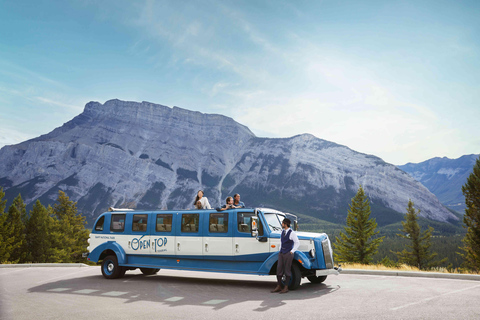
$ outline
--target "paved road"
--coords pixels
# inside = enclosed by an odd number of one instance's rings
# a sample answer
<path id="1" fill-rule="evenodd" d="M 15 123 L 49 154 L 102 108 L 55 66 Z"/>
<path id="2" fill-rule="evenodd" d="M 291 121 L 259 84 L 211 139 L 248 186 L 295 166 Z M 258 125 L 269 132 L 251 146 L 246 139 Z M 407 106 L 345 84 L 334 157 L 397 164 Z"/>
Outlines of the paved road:
<path id="1" fill-rule="evenodd" d="M 479 281 L 359 275 L 346 274 L 329 277 L 324 284 L 317 285 L 311 284 L 305 279 L 299 289 L 282 295 L 268 292 L 275 286 L 274 277 L 267 277 L 164 270 L 153 276 L 144 276 L 138 271 L 129 271 L 123 279 L 107 280 L 102 277 L 99 267 L 41 267 L 37 268 L 0 268 L 0 319 L 7 319 L 219 319 L 346 319 L 480 319 L 480 285 Z"/>

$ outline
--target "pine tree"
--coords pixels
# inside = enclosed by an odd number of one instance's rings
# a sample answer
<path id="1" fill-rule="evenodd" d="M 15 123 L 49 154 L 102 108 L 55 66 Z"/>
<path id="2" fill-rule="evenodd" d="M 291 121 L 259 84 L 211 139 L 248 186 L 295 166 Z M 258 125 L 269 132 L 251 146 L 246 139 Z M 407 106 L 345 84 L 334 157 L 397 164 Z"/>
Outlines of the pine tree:
<path id="1" fill-rule="evenodd" d="M 28 252 L 26 260 L 35 263 L 55 262 L 52 246 L 52 236 L 55 220 L 50 216 L 52 212 L 51 206 L 48 209 L 44 207 L 38 199 L 30 212 L 30 217 L 26 225 L 26 237 Z"/>
<path id="2" fill-rule="evenodd" d="M 5 193 L 3 192 L 3 188 L 0 188 L 0 263 L 3 263 L 8 261 L 10 250 L 11 242 L 7 240 L 7 236 L 6 231 L 7 230 L 6 223 L 6 219 L 7 215 L 5 214 L 6 200 L 3 200 Z M 8 252 L 8 257 L 7 255 Z"/>
<path id="3" fill-rule="evenodd" d="M 0 247 L 0 262 L 11 262 L 13 263 L 24 262 L 27 255 L 27 252 L 25 236 L 25 222 L 27 219 L 26 206 L 22 199 L 20 193 L 14 200 L 7 213 L 2 215 L 4 216 L 2 223 L 3 226 L 1 231 L 3 240 L 3 244 Z"/>
<path id="4" fill-rule="evenodd" d="M 340 237 L 336 237 L 336 242 L 334 245 L 336 249 L 334 254 L 336 259 L 340 261 L 346 262 L 366 264 L 370 263 L 373 255 L 378 251 L 378 247 L 385 237 L 372 238 L 380 232 L 375 231 L 377 226 L 375 219 L 370 219 L 370 215 L 371 211 L 368 198 L 360 184 L 357 194 L 352 198 L 346 221 L 345 233 L 341 232 Z"/>
<path id="5" fill-rule="evenodd" d="M 462 191 L 465 197 L 465 201 L 466 205 L 465 214 L 463 219 L 467 232 L 463 240 L 462 239 L 464 245 L 460 249 L 464 251 L 462 255 L 464 259 L 464 267 L 480 273 L 480 158 L 478 158 L 473 168 L 473 171 L 468 178 L 466 184 L 462 187 Z"/>
<path id="6" fill-rule="evenodd" d="M 0 188 L 0 215 L 3 215 L 4 213 L 4 212 L 6 205 L 6 198 L 4 201 L 3 199 L 5 195 L 4 191 L 3 193 L 3 188 Z"/>
<path id="7" fill-rule="evenodd" d="M 419 268 L 421 270 L 429 269 L 447 261 L 447 257 L 439 261 L 435 262 L 433 260 L 437 255 L 437 253 L 430 253 L 431 241 L 432 233 L 434 229 L 430 227 L 422 233 L 420 226 L 418 223 L 418 215 L 421 211 L 414 208 L 414 203 L 410 200 L 409 200 L 405 217 L 406 221 L 402 221 L 402 229 L 398 229 L 405 234 L 397 234 L 397 236 L 410 240 L 411 244 L 406 246 L 412 250 L 405 249 L 400 252 L 394 252 L 396 253 L 400 263 L 402 263 Z"/>
<path id="8" fill-rule="evenodd" d="M 77 213 L 76 202 L 70 201 L 68 196 L 63 191 L 59 191 L 59 195 L 57 199 L 57 203 L 54 204 L 53 211 L 58 220 L 56 224 L 55 231 L 52 233 L 54 244 L 55 257 L 61 262 L 83 262 L 82 253 L 86 252 L 87 242 L 89 235 L 88 230 L 85 229 L 86 219 L 82 215 Z"/>

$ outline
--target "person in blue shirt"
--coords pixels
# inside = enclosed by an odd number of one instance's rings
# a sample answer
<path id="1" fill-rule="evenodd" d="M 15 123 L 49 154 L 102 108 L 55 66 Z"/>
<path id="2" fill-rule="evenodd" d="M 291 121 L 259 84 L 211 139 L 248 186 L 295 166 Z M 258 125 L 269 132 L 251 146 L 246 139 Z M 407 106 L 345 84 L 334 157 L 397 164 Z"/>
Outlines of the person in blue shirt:
<path id="1" fill-rule="evenodd" d="M 278 292 L 282 294 L 288 292 L 288 285 L 290 281 L 291 277 L 291 267 L 295 251 L 299 248 L 300 243 L 297 236 L 295 232 L 290 228 L 291 222 L 287 217 L 282 222 L 282 226 L 283 230 L 281 236 L 281 241 L 279 250 L 279 254 L 277 266 L 277 285 L 275 289 L 271 291 L 273 293 Z M 282 283 L 282 278 L 284 274 L 286 277 L 284 286 Z"/>
<path id="2" fill-rule="evenodd" d="M 234 204 L 233 206 L 234 200 L 231 196 L 230 196 L 226 198 L 226 204 L 224 205 L 220 208 L 216 208 L 217 211 L 222 211 L 235 208 Z"/>
<path id="3" fill-rule="evenodd" d="M 234 195 L 234 203 L 233 203 L 235 208 L 245 208 L 245 204 L 241 201 L 240 200 L 240 196 L 238 193 Z"/>

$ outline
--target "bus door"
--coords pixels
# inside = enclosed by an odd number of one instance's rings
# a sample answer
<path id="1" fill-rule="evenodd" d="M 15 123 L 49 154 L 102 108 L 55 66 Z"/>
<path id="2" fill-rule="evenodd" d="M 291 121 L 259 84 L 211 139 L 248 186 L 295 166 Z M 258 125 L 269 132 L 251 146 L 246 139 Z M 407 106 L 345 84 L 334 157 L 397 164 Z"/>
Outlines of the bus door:
<path id="1" fill-rule="evenodd" d="M 158 213 L 152 214 L 154 222 L 151 228 L 151 240 L 150 253 L 154 255 L 172 256 L 176 254 L 175 227 L 174 223 L 175 223 L 176 214 L 172 213 Z"/>
<path id="2" fill-rule="evenodd" d="M 233 212 L 229 210 L 217 212 L 206 213 L 204 219 L 203 253 L 204 259 L 219 260 L 233 260 Z"/>
<path id="3" fill-rule="evenodd" d="M 177 230 L 175 242 L 175 251 L 177 257 L 187 256 L 192 259 L 203 259 L 203 247 L 202 230 L 204 229 L 199 227 L 203 224 L 203 216 L 199 213 L 177 213 L 175 225 L 177 226 Z"/>
<path id="4" fill-rule="evenodd" d="M 263 262 L 269 255 L 269 246 L 268 242 L 258 240 L 257 237 L 252 237 L 251 231 L 252 229 L 252 217 L 255 216 L 255 212 L 251 211 L 246 211 L 239 209 L 235 211 L 234 240 L 234 261 L 255 262 Z M 263 224 L 259 218 L 258 223 L 258 237 L 262 237 L 264 235 Z"/>

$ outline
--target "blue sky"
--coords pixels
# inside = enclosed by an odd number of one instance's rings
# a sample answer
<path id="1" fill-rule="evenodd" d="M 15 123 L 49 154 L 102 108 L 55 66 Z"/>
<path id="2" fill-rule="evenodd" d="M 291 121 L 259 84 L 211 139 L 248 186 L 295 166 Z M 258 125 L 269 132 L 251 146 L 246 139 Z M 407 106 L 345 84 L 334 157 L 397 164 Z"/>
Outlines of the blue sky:
<path id="1" fill-rule="evenodd" d="M 420 162 L 436 156 L 454 158 L 480 151 L 480 1 L 166 1 L 0 1 L 0 146 L 18 143 L 50 131 L 82 112 L 84 105 L 90 101 L 104 102 L 115 98 L 132 101 L 145 101 L 209 113 L 224 114 L 249 127 L 256 135 L 266 137 L 285 137 L 306 133 L 347 146 L 357 151 L 378 156 L 390 163 Z"/>

